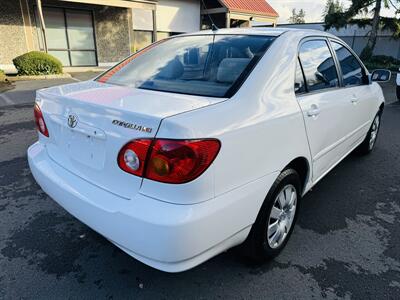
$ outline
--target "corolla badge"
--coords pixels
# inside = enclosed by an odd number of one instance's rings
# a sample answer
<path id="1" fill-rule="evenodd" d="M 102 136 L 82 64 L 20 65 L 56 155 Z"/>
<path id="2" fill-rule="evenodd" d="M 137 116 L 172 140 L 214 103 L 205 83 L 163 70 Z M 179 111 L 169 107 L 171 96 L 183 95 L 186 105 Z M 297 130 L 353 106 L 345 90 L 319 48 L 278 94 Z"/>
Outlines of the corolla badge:
<path id="1" fill-rule="evenodd" d="M 113 120 L 112 123 L 114 125 L 122 127 L 129 129 L 135 130 L 143 132 L 150 133 L 153 131 L 153 128 L 142 126 L 144 125 L 140 125 L 123 121 L 119 120 Z"/>
<path id="2" fill-rule="evenodd" d="M 70 114 L 68 117 L 68 126 L 71 128 L 75 128 L 77 125 L 78 121 L 78 117 L 76 115 Z"/>

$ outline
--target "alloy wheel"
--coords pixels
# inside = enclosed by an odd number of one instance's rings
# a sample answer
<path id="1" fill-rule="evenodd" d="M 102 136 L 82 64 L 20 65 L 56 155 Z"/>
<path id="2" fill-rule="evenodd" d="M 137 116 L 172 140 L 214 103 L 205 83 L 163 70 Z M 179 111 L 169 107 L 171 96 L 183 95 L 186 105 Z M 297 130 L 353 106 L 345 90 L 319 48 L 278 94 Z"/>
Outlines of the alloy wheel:
<path id="1" fill-rule="evenodd" d="M 275 249 L 281 246 L 287 237 L 292 227 L 296 211 L 297 205 L 297 193 L 296 188 L 292 185 L 285 185 L 276 198 L 273 205 L 269 218 L 267 232 L 267 237 L 268 243 L 271 248 Z"/>
<path id="2" fill-rule="evenodd" d="M 370 134 L 369 147 L 370 150 L 374 147 L 377 137 L 379 129 L 380 123 L 380 118 L 379 113 L 375 118 L 372 125 Z"/>

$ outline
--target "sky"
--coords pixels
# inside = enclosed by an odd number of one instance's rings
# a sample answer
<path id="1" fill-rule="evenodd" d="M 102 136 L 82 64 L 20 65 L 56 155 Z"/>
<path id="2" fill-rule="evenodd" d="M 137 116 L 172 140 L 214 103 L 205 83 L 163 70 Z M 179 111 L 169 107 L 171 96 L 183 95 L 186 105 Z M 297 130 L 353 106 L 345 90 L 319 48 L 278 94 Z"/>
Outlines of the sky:
<path id="1" fill-rule="evenodd" d="M 326 0 L 266 0 L 278 12 L 280 16 L 279 23 L 287 23 L 289 18 L 291 14 L 292 9 L 295 8 L 298 10 L 302 8 L 306 13 L 306 22 L 322 22 L 322 14 L 325 6 Z M 388 10 L 383 10 L 383 15 L 388 16 L 394 16 L 394 9 Z M 349 5 L 350 1 L 348 0 L 343 0 L 344 6 Z"/>

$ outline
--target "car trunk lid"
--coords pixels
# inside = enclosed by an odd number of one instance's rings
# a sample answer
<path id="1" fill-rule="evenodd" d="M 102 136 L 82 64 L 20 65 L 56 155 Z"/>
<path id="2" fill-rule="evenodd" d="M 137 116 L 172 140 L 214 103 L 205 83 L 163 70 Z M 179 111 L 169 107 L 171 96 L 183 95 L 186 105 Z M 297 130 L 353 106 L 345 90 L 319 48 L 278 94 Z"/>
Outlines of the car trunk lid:
<path id="1" fill-rule="evenodd" d="M 140 188 L 143 179 L 122 171 L 117 164 L 117 159 L 120 149 L 129 141 L 139 138 L 154 138 L 163 118 L 206 106 L 223 101 L 223 98 L 213 98 L 174 94 L 143 90 L 89 81 L 50 88 L 38 91 L 37 97 L 51 137 L 42 139 L 46 145 L 49 156 L 58 164 L 81 178 L 117 195 L 129 199 L 133 197 Z"/>

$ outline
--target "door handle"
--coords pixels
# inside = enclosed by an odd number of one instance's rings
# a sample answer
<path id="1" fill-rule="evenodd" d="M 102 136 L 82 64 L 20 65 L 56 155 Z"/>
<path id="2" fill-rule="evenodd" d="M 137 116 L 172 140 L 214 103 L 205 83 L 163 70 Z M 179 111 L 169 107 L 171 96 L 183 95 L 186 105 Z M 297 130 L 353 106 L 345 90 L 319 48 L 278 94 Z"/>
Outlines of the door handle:
<path id="1" fill-rule="evenodd" d="M 307 116 L 311 117 L 315 117 L 319 115 L 320 114 L 320 110 L 318 106 L 314 104 L 310 106 L 312 107 L 307 111 Z"/>
<path id="2" fill-rule="evenodd" d="M 357 96 L 353 95 L 351 99 L 351 103 L 356 104 L 357 104 L 359 100 Z"/>

